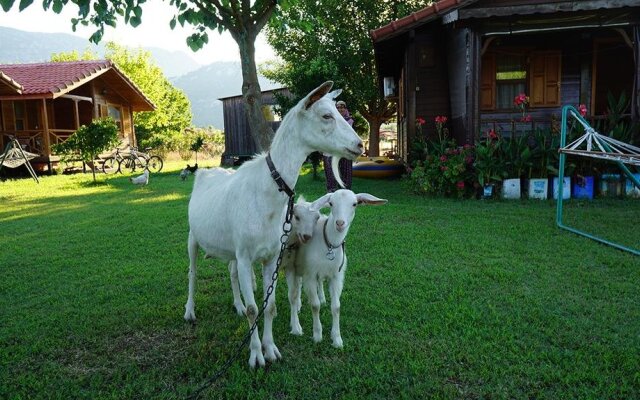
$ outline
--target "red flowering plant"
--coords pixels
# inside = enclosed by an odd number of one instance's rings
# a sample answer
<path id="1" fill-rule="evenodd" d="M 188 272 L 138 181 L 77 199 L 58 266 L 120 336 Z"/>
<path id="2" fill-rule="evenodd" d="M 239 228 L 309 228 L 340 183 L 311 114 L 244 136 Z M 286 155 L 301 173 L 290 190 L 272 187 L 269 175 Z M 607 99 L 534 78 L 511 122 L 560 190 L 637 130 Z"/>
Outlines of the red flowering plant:
<path id="1" fill-rule="evenodd" d="M 437 116 L 435 120 L 436 134 L 433 138 L 428 138 L 425 143 L 425 155 L 423 159 L 416 160 L 408 181 L 411 190 L 417 193 L 439 196 L 465 197 L 471 193 L 473 178 L 473 146 L 460 147 L 448 137 L 447 116 Z"/>
<path id="2" fill-rule="evenodd" d="M 514 106 L 522 113 L 521 122 L 529 122 L 532 120 L 531 115 L 525 113 L 529 104 L 529 97 L 525 93 L 521 93 L 514 97 Z"/>
<path id="3" fill-rule="evenodd" d="M 502 138 L 494 129 L 490 129 L 482 139 L 482 136 L 476 145 L 475 160 L 473 166 L 475 170 L 477 181 L 481 187 L 490 184 L 498 182 L 506 177 L 506 167 L 503 152 Z"/>

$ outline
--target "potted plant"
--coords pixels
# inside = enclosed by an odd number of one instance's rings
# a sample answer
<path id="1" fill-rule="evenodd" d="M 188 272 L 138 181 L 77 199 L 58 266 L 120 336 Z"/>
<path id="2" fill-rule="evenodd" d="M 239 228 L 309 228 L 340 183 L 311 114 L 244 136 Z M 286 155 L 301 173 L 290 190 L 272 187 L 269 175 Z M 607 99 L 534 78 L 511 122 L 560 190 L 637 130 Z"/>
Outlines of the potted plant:
<path id="1" fill-rule="evenodd" d="M 501 139 L 492 128 L 487 134 L 486 138 L 478 142 L 476 146 L 476 152 L 474 166 L 481 191 L 480 198 L 487 199 L 494 197 L 495 193 L 495 184 L 503 179 L 504 166 L 501 154 Z"/>
<path id="2" fill-rule="evenodd" d="M 538 130 L 531 136 L 529 136 L 529 144 L 532 153 L 531 158 L 531 166 L 529 170 L 528 198 L 532 199 L 537 199 L 546 200 L 548 193 L 548 166 L 550 143 L 550 137 L 544 130 Z"/>
<path id="3" fill-rule="evenodd" d="M 526 172 L 532 167 L 532 153 L 527 143 L 527 135 L 522 135 L 518 137 L 513 137 L 509 140 L 503 140 L 503 152 L 506 156 L 505 166 L 507 167 L 507 176 L 512 178 L 503 179 L 503 197 L 507 199 L 520 199 L 522 191 L 522 178 Z"/>

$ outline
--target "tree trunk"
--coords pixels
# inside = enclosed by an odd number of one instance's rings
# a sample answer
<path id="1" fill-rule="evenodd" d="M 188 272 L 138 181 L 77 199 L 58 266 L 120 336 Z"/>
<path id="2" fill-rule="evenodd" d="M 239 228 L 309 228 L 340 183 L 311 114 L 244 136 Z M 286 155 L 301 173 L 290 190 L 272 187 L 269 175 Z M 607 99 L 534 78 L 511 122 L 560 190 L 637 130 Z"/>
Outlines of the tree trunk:
<path id="1" fill-rule="evenodd" d="M 239 46 L 241 62 L 241 67 L 243 79 L 242 92 L 245 110 L 247 115 L 252 137 L 259 151 L 268 151 L 275 132 L 267 122 L 262 111 L 261 90 L 259 83 L 255 59 L 255 41 L 257 34 L 243 32 L 239 35 L 236 40 Z"/>
<path id="2" fill-rule="evenodd" d="M 381 123 L 380 119 L 376 118 L 372 118 L 371 120 L 368 120 L 370 128 L 369 137 L 369 144 L 368 155 L 372 157 L 379 156 L 379 134 Z"/>

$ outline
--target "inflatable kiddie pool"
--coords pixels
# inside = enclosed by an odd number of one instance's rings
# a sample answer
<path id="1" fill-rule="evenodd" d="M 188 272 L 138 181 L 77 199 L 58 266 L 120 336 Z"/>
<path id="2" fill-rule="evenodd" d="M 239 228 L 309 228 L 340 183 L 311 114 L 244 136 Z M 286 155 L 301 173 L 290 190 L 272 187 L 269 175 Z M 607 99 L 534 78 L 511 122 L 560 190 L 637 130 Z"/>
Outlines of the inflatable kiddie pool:
<path id="1" fill-rule="evenodd" d="M 353 177 L 370 178 L 388 178 L 401 176 L 406 171 L 403 163 L 397 160 L 391 159 L 387 157 L 359 157 L 353 162 Z"/>

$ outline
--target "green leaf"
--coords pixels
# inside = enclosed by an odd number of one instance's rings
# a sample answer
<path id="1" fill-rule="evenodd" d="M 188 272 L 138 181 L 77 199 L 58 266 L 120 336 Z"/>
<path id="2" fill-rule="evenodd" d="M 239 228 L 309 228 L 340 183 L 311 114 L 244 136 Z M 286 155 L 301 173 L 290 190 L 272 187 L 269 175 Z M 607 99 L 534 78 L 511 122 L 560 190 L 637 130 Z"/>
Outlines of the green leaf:
<path id="1" fill-rule="evenodd" d="M 177 21 L 176 20 L 175 15 L 170 22 L 170 27 L 172 30 L 175 29 Z"/>
<path id="2" fill-rule="evenodd" d="M 7 12 L 11 9 L 13 4 L 15 0 L 0 0 L 0 5 L 5 12 Z"/>
<path id="3" fill-rule="evenodd" d="M 59 14 L 62 10 L 64 5 L 62 1 L 60 0 L 54 0 L 52 6 L 52 10 L 57 14 Z"/>
<path id="4" fill-rule="evenodd" d="M 19 6 L 19 11 L 23 11 L 25 9 L 33 3 L 33 0 L 21 0 Z"/>
<path id="5" fill-rule="evenodd" d="M 141 19 L 142 13 L 142 8 L 139 6 L 137 6 L 133 8 L 134 16 L 135 14 L 136 18 Z"/>
<path id="6" fill-rule="evenodd" d="M 139 17 L 135 16 L 134 16 L 132 17 L 131 17 L 129 22 L 131 26 L 135 28 L 136 27 L 140 25 L 142 21 L 141 20 Z"/>

